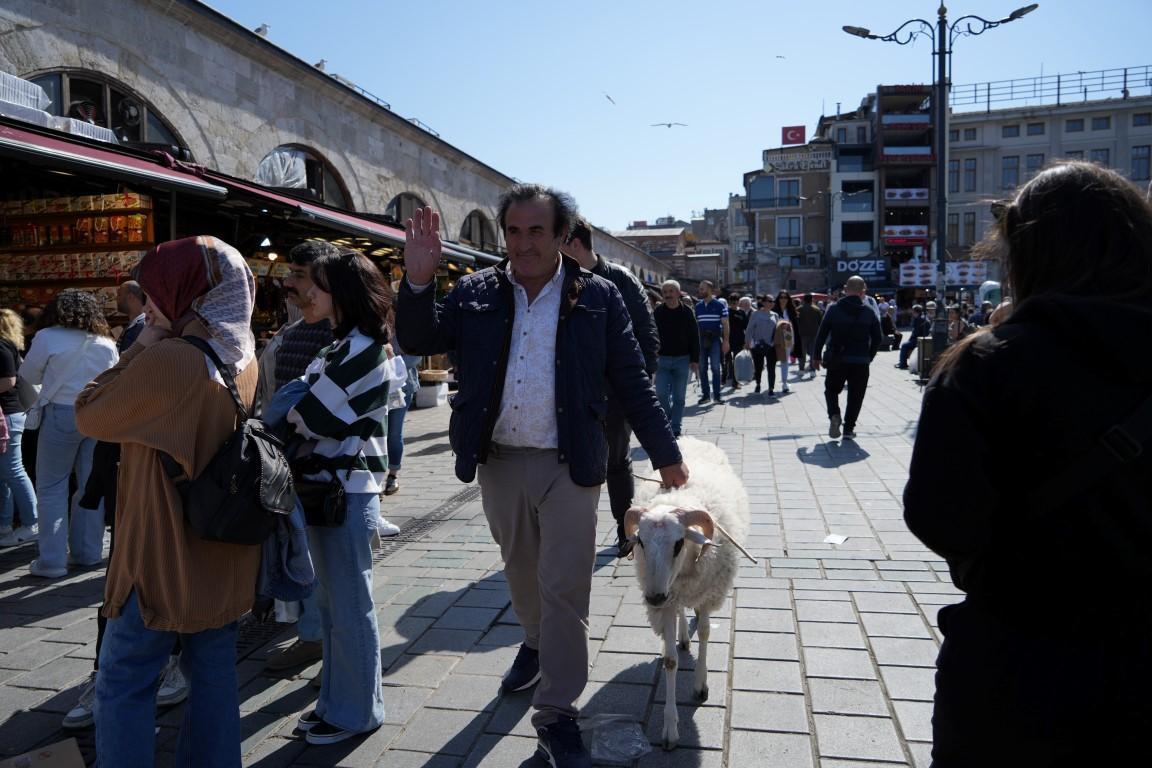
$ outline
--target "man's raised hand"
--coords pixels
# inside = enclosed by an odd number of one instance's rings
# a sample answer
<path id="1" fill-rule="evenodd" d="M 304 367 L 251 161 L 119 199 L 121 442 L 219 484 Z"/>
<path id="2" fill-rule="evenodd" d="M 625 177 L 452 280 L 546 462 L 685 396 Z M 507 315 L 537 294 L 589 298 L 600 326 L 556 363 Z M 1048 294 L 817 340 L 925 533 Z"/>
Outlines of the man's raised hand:
<path id="1" fill-rule="evenodd" d="M 404 262 L 409 281 L 415 285 L 423 285 L 433 281 L 442 253 L 439 231 L 440 223 L 440 215 L 430 207 L 416 209 L 412 218 L 408 219 L 405 224 L 406 240 L 404 255 Z"/>

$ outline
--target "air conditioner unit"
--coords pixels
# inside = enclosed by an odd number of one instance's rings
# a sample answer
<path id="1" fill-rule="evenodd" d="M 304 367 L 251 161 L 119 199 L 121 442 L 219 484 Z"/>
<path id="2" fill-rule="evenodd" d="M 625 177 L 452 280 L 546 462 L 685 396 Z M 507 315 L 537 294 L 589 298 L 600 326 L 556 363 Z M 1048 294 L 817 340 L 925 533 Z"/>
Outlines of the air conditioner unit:
<path id="1" fill-rule="evenodd" d="M 808 255 L 806 258 L 806 263 L 808 267 L 815 267 L 819 266 L 819 257 L 815 255 Z"/>
<path id="2" fill-rule="evenodd" d="M 804 252 L 807 254 L 819 254 L 821 251 L 821 245 L 818 243 L 809 243 L 804 245 Z"/>

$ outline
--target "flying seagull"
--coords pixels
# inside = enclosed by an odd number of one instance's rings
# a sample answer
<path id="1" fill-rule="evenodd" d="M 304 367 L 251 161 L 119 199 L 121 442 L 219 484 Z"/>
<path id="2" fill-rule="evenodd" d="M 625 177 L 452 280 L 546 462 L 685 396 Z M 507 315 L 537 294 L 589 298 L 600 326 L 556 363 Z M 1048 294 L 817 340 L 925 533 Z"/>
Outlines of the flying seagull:
<path id="1" fill-rule="evenodd" d="M 662 122 L 653 124 L 649 127 L 653 127 L 664 126 L 670 128 L 674 126 L 682 126 L 687 127 L 687 124 L 682 123 L 678 122 Z"/>
<path id="2" fill-rule="evenodd" d="M 786 57 L 782 55 L 776 55 L 775 58 L 778 59 L 786 59 Z"/>
<path id="3" fill-rule="evenodd" d="M 607 100 L 613 104 L 614 105 L 616 105 L 616 103 L 612 97 L 608 94 L 605 91 L 603 94 Z"/>

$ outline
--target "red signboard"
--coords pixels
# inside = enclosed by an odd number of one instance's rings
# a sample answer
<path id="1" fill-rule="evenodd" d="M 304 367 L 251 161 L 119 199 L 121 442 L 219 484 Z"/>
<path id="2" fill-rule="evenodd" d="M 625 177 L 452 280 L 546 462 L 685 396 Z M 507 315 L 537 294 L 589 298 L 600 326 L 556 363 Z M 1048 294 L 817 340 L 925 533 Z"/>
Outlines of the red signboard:
<path id="1" fill-rule="evenodd" d="M 802 144 L 806 143 L 806 127 L 802 125 L 798 126 L 782 127 L 782 137 L 781 141 L 782 145 L 789 145 Z"/>

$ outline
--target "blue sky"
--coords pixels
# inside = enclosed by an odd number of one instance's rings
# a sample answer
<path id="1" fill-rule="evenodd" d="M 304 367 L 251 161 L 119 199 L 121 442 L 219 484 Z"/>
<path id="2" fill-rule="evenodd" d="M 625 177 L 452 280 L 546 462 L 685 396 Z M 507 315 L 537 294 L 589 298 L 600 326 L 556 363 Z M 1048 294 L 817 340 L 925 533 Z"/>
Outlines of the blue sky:
<path id="1" fill-rule="evenodd" d="M 209 0 L 208 4 L 249 28 L 268 23 L 270 40 L 310 63 L 326 58 L 329 68 L 388 101 L 399 115 L 420 119 L 452 144 L 511 176 L 569 190 L 596 226 L 622 230 L 630 220 L 670 215 L 687 219 L 693 211 L 726 206 L 728 193 L 741 192 L 742 174 L 759 166 L 761 149 L 778 146 L 781 126 L 805 124 L 810 135 L 820 114 L 853 109 L 878 84 L 932 82 L 931 44 L 925 39 L 908 46 L 857 39 L 840 31 L 846 23 L 886 34 L 911 17 L 934 19 L 938 3 L 932 0 L 826 1 L 734 0 L 706 3 L 677 0 L 599 0 L 559 2 L 431 0 L 421 2 L 237 0 Z M 1152 64 L 1147 32 L 1152 26 L 1152 0 L 1048 0 L 1026 18 L 955 43 L 953 83 L 960 84 Z M 1024 3 L 1020 0 L 968 0 L 947 4 L 951 19 L 970 13 L 999 19 Z M 687 127 L 649 127 L 667 121 L 687 123 Z"/>

